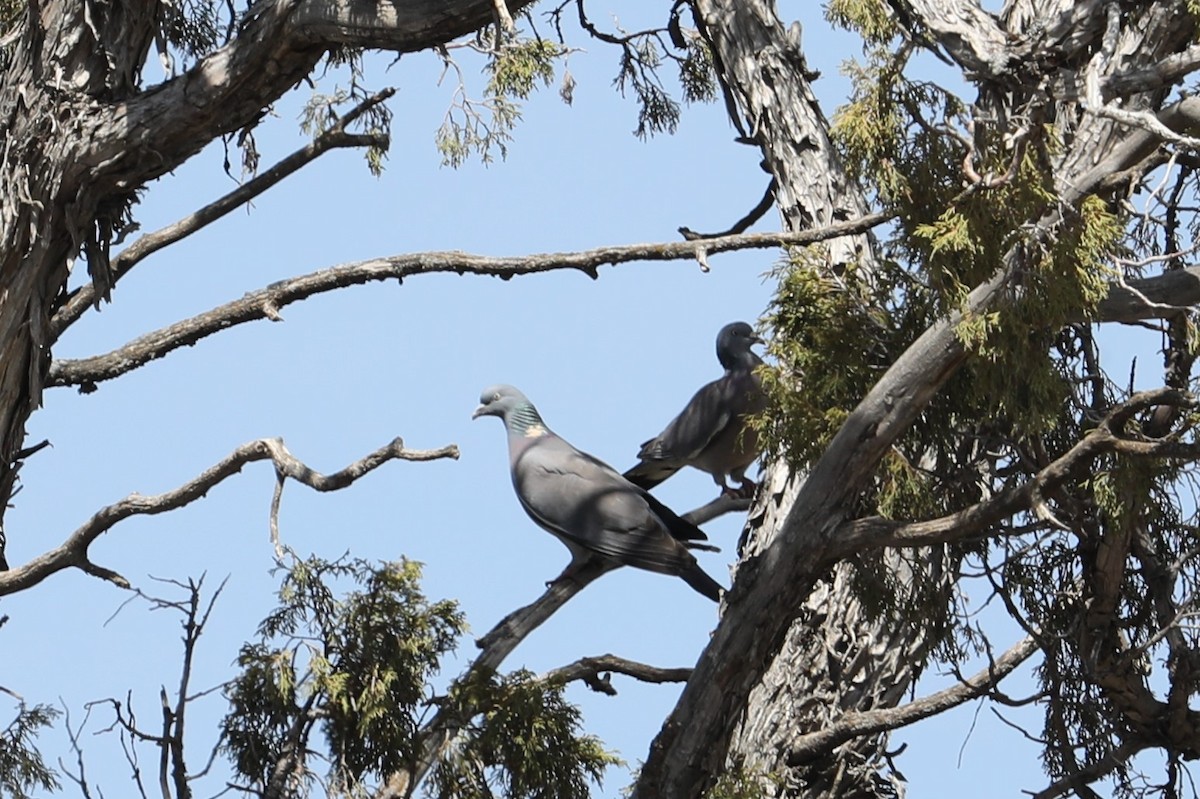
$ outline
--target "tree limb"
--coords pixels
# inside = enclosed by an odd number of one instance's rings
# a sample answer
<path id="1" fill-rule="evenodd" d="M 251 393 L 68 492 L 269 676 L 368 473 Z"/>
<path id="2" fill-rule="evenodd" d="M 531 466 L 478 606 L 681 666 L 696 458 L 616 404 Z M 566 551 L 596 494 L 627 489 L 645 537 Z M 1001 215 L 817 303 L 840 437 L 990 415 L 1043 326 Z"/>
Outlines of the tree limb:
<path id="1" fill-rule="evenodd" d="M 747 511 L 751 507 L 753 500 L 749 497 L 739 496 L 728 493 L 723 493 L 718 497 L 706 504 L 682 515 L 683 518 L 694 525 L 699 526 L 727 513 Z"/>
<path id="2" fill-rule="evenodd" d="M 81 123 L 80 139 L 84 166 L 95 166 L 96 190 L 102 195 L 131 189 L 174 169 L 212 139 L 253 123 L 265 108 L 312 71 L 327 50 L 337 46 L 380 49 L 399 53 L 418 52 L 474 32 L 494 21 L 495 7 L 492 0 L 409 0 L 401 3 L 379 0 L 255 0 L 239 21 L 239 35 L 179 76 L 136 95 L 116 107 L 98 106 Z M 529 5 L 532 0 L 511 0 L 509 10 L 515 13 Z"/>
<path id="3" fill-rule="evenodd" d="M 965 681 L 904 705 L 862 712 L 849 712 L 833 725 L 812 733 L 800 736 L 792 745 L 788 764 L 795 766 L 822 755 L 845 742 L 859 736 L 895 729 L 927 718 L 986 694 L 1037 650 L 1037 644 L 1033 636 L 1026 636 L 1003 654 L 1000 658 Z"/>
<path id="4" fill-rule="evenodd" d="M 282 321 L 279 309 L 312 296 L 350 286 L 423 274 L 446 273 L 488 275 L 508 279 L 514 276 L 572 268 L 597 278 L 599 266 L 641 261 L 663 261 L 699 258 L 701 254 L 812 243 L 866 230 L 891 219 L 881 212 L 856 221 L 798 233 L 752 233 L 693 241 L 620 245 L 568 253 L 546 253 L 517 257 L 488 257 L 456 251 L 441 251 L 393 256 L 346 264 L 278 282 L 206 312 L 144 335 L 109 353 L 88 358 L 55 360 L 48 371 L 47 387 L 78 386 L 85 393 L 95 390 L 97 383 L 117 377 L 232 326 L 263 319 Z M 1200 267 L 1172 270 L 1152 278 L 1113 283 L 1091 322 L 1128 322 L 1173 316 L 1186 308 L 1200 304 Z"/>
<path id="5" fill-rule="evenodd" d="M 620 673 L 648 683 L 686 682 L 692 672 L 691 668 L 662 668 L 630 660 L 611 654 L 585 657 L 565 666 L 554 669 L 544 675 L 546 681 L 564 683 L 581 679 L 588 687 L 597 692 L 614 696 L 618 693 L 611 683 L 610 674 L 601 677 L 602 673 Z"/>
<path id="6" fill-rule="evenodd" d="M 369 110 L 390 98 L 396 90 L 388 88 L 369 97 L 340 117 L 333 126 L 273 166 L 219 199 L 168 226 L 142 236 L 127 247 L 111 261 L 111 284 L 115 284 L 147 256 L 190 235 L 261 194 L 327 152 L 337 148 L 374 146 L 387 149 L 390 138 L 386 133 L 354 134 L 347 131 L 347 127 Z M 89 283 L 74 291 L 50 320 L 50 340 L 52 344 L 99 299 L 95 284 Z"/>
<path id="7" fill-rule="evenodd" d="M 1021 300 L 1011 289 L 1013 278 L 1021 273 L 1029 256 L 1052 244 L 1067 216 L 1109 175 L 1130 167 L 1159 145 L 1149 132 L 1134 131 L 1098 160 L 1091 150 L 1068 153 L 1073 162 L 1056 175 L 1057 204 L 1023 226 L 1021 237 L 1001 257 L 994 273 L 968 293 L 961 308 L 934 322 L 892 364 L 855 407 L 792 497 L 781 519 L 772 519 L 774 535 L 762 550 L 744 559 L 723 605 L 725 615 L 699 659 L 677 705 L 653 743 L 632 795 L 641 799 L 663 796 L 692 797 L 701 795 L 715 774 L 723 770 L 734 720 L 744 712 L 748 698 L 772 664 L 806 598 L 843 551 L 836 538 L 862 488 L 882 458 L 966 360 L 969 355 L 957 332 L 963 320 Z M 1186 116 L 1174 117 L 1189 100 L 1184 100 L 1159 115 L 1168 126 L 1190 124 Z M 1097 119 L 1088 134 L 1098 136 L 1112 127 Z M 774 503 L 781 495 L 768 493 L 759 504 Z M 1090 140 L 1085 136 L 1076 140 L 1076 148 Z"/>
<path id="8" fill-rule="evenodd" d="M 506 279 L 519 275 L 573 268 L 596 279 L 599 266 L 637 261 L 659 261 L 701 258 L 703 253 L 711 254 L 750 248 L 764 248 L 808 244 L 868 230 L 893 218 L 889 213 L 875 213 L 858 219 L 798 233 L 751 233 L 703 240 L 614 246 L 570 253 L 547 253 L 516 257 L 487 257 L 456 251 L 432 252 L 385 257 L 338 266 L 275 283 L 199 315 L 145 335 L 108 354 L 77 360 L 56 360 L 49 369 L 46 386 L 79 385 L 84 392 L 94 390 L 95 384 L 118 376 L 233 325 L 262 319 L 281 320 L 279 309 L 314 295 L 352 285 L 423 274 L 444 273 L 491 275 Z"/>
<path id="9" fill-rule="evenodd" d="M 1079 787 L 1103 778 L 1114 771 L 1127 765 L 1132 757 L 1147 747 L 1145 743 L 1128 741 L 1123 743 L 1102 759 L 1060 779 L 1038 793 L 1026 792 L 1034 799 L 1056 799 L 1078 789 Z"/>
<path id="10" fill-rule="evenodd" d="M 965 540 L 986 535 L 993 525 L 1021 510 L 1032 510 L 1044 494 L 1057 487 L 1099 455 L 1115 451 L 1151 457 L 1200 459 L 1200 446 L 1167 440 L 1135 441 L 1119 437 L 1125 422 L 1134 414 L 1158 405 L 1195 409 L 1197 401 L 1185 393 L 1172 388 L 1161 388 L 1136 394 L 1111 410 L 1107 417 L 1069 450 L 1025 482 L 1008 488 L 985 501 L 936 519 L 912 522 L 873 517 L 847 521 L 834 536 L 842 552 L 851 553 L 879 546 L 921 546 Z"/>
<path id="11" fill-rule="evenodd" d="M 135 515 L 154 515 L 182 507 L 206 495 L 208 491 L 253 461 L 272 460 L 277 471 L 318 491 L 330 491 L 343 488 L 384 463 L 396 459 L 420 461 L 459 457 L 457 446 L 450 445 L 433 450 L 408 450 L 400 437 L 335 473 L 326 475 L 315 472 L 289 452 L 280 438 L 255 440 L 240 446 L 225 458 L 182 486 L 155 496 L 130 495 L 125 499 L 101 509 L 57 547 L 35 558 L 23 566 L 0 573 L 0 597 L 32 587 L 56 572 L 73 567 L 114 583 L 123 588 L 130 588 L 129 582 L 119 574 L 90 562 L 88 549 L 97 538 L 121 521 Z"/>

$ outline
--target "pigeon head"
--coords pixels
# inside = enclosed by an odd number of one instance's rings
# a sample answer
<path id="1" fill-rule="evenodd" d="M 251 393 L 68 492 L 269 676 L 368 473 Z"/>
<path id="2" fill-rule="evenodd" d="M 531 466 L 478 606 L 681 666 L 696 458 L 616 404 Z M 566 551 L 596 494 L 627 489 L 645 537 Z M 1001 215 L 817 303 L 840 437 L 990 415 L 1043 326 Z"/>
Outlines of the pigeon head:
<path id="1" fill-rule="evenodd" d="M 751 350 L 752 345 L 765 343 L 762 338 L 756 335 L 750 325 L 744 322 L 735 322 L 726 325 L 719 331 L 716 342 L 717 357 L 724 369 L 751 368 L 758 365 L 761 361 Z"/>
<path id="2" fill-rule="evenodd" d="M 499 384 L 488 388 L 481 393 L 479 405 L 472 414 L 472 420 L 484 416 L 496 416 L 501 418 L 510 432 L 521 433 L 534 426 L 542 426 L 542 421 L 536 409 L 523 393 L 510 385 Z"/>

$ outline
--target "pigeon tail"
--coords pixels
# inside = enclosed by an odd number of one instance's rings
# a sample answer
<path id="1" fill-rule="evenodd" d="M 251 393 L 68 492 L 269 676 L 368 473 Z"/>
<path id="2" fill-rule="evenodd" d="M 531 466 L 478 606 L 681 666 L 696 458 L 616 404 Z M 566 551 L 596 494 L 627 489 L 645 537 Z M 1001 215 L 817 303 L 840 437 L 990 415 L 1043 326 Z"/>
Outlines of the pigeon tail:
<path id="1" fill-rule="evenodd" d="M 643 461 L 631 468 L 623 474 L 624 478 L 640 488 L 647 490 L 654 488 L 679 470 L 679 466 L 669 465 L 652 461 Z"/>
<path id="2" fill-rule="evenodd" d="M 680 577 L 695 590 L 715 602 L 719 602 L 723 587 L 707 574 L 696 564 L 695 564 L 681 572 Z"/>

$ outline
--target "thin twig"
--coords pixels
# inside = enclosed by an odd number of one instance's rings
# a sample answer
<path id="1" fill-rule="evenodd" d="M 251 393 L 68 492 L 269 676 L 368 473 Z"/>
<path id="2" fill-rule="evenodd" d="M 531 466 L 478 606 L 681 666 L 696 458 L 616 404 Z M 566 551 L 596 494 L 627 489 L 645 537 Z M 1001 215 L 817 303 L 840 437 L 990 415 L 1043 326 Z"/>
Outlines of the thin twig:
<path id="1" fill-rule="evenodd" d="M 241 470 L 248 463 L 271 459 L 277 471 L 318 491 L 326 492 L 341 489 L 390 460 L 426 461 L 447 458 L 457 459 L 459 452 L 454 444 L 431 450 L 411 450 L 398 438 L 339 471 L 329 475 L 319 474 L 293 456 L 280 438 L 255 440 L 243 445 L 187 483 L 165 493 L 154 496 L 132 495 L 100 510 L 70 535 L 62 544 L 20 567 L 0 573 L 0 596 L 27 589 L 59 571 L 74 567 L 124 588 L 130 588 L 129 582 L 118 573 L 93 564 L 88 557 L 88 548 L 97 538 L 121 521 L 135 515 L 154 515 L 182 507 L 204 496 L 215 486 Z"/>
<path id="2" fill-rule="evenodd" d="M 115 284 L 147 256 L 192 234 L 258 196 L 325 153 L 337 148 L 373 146 L 387 149 L 389 142 L 387 134 L 354 134 L 347 132 L 346 127 L 369 110 L 392 96 L 396 90 L 388 88 L 367 98 L 345 114 L 331 127 L 269 169 L 214 202 L 167 226 L 137 239 L 111 261 L 111 283 Z M 95 287 L 90 282 L 76 290 L 52 318 L 49 326 L 51 345 L 98 300 Z"/>

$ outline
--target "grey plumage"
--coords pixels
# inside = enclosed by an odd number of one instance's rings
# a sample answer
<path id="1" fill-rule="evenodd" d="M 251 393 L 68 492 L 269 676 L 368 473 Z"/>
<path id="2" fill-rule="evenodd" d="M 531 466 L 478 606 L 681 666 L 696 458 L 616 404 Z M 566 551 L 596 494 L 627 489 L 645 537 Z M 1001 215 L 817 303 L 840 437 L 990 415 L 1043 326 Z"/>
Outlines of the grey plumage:
<path id="1" fill-rule="evenodd" d="M 484 391 L 472 418 L 488 415 L 499 416 L 506 426 L 512 483 L 523 509 L 540 526 L 553 534 L 571 550 L 572 562 L 558 579 L 569 578 L 584 562 L 597 557 L 612 568 L 625 564 L 682 578 L 697 591 L 717 602 L 722 587 L 702 570 L 688 549 L 717 549 L 702 543 L 708 536 L 600 460 L 575 448 L 550 430 L 527 398 L 514 387 L 499 384 Z"/>
<path id="2" fill-rule="evenodd" d="M 754 483 L 745 478 L 745 471 L 757 458 L 761 451 L 756 432 L 746 424 L 746 418 L 765 409 L 766 399 L 759 379 L 753 372 L 763 361 L 750 349 L 755 343 L 763 343 L 746 322 L 735 322 L 724 326 L 719 332 L 716 344 L 717 356 L 725 371 L 721 377 L 703 386 L 658 436 L 643 443 L 638 454 L 640 462 L 623 474 L 629 481 L 645 489 L 653 488 L 683 467 L 690 465 L 710 474 L 724 492 L 738 491 L 739 487 L 729 487 L 726 482 L 727 476 L 740 485 L 740 490 L 747 493 L 754 491 Z"/>

